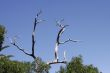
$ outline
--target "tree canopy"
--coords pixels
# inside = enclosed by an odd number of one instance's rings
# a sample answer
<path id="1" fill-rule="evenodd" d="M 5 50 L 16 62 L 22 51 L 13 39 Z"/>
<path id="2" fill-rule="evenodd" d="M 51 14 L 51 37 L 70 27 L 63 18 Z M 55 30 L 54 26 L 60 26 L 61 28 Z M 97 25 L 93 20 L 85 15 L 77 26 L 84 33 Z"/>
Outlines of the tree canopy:
<path id="1" fill-rule="evenodd" d="M 61 66 L 59 71 L 56 73 L 100 73 L 97 67 L 95 67 L 91 64 L 92 65 L 85 65 L 84 66 L 83 61 L 81 56 L 76 57 L 72 58 L 72 60 L 68 63 L 67 63 L 66 67 L 63 67 Z"/>
<path id="2" fill-rule="evenodd" d="M 50 65 L 46 64 L 44 61 L 43 62 L 41 58 L 37 57 L 35 61 L 32 62 L 32 66 L 31 71 L 35 72 L 36 73 L 49 73 Z M 36 66 L 36 64 L 37 64 L 37 65 Z"/>
<path id="3" fill-rule="evenodd" d="M 0 26 L 0 51 L 3 50 L 3 45 L 4 39 L 4 35 L 6 31 L 5 32 L 5 27 L 1 25 Z"/>
<path id="4" fill-rule="evenodd" d="M 0 58 L 0 73 L 29 73 L 30 71 L 31 64 L 29 62 L 25 62 L 13 61 L 9 59 L 9 56 L 7 56 L 1 55 Z"/>

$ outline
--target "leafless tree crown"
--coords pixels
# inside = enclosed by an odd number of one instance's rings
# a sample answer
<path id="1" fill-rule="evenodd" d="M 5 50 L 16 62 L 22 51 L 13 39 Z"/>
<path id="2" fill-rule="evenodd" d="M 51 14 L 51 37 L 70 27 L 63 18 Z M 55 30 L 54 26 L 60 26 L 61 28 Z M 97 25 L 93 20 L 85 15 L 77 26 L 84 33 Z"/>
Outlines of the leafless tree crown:
<path id="1" fill-rule="evenodd" d="M 60 28 L 57 35 L 55 46 L 55 51 L 54 56 L 55 54 L 55 60 L 51 62 L 47 63 L 49 64 L 53 64 L 62 63 L 66 63 L 66 61 L 65 60 L 61 61 L 59 61 L 58 54 L 59 45 L 64 44 L 70 41 L 73 42 L 78 42 L 70 39 L 69 39 L 63 42 L 60 41 L 61 36 L 65 30 L 67 26 L 68 27 L 70 25 L 64 25 L 61 23 L 65 20 L 63 18 L 62 20 L 56 21 L 57 26 Z M 34 60 L 38 57 L 35 56 L 35 42 L 36 44 L 35 37 L 35 33 L 37 25 L 41 22 L 43 21 L 45 21 L 39 18 L 42 12 L 43 11 L 39 11 L 36 16 L 34 20 L 34 25 L 32 33 L 32 44 L 31 53 L 27 53 L 24 49 L 17 45 L 16 41 L 13 37 L 13 41 L 10 43 L 13 45 L 18 49 L 24 53 L 25 54 L 32 57 Z M 66 56 L 65 52 L 66 53 L 64 50 L 64 59 L 66 59 L 66 58 L 65 54 Z"/>
<path id="2" fill-rule="evenodd" d="M 13 45 L 18 49 L 27 55 L 31 56 L 32 58 L 36 59 L 35 52 L 35 42 L 36 44 L 35 39 L 35 32 L 37 24 L 38 24 L 44 20 L 39 19 L 40 14 L 41 16 L 42 11 L 39 11 L 36 16 L 34 21 L 34 25 L 32 35 L 32 49 L 31 47 L 32 52 L 30 53 L 25 52 L 25 50 L 17 45 L 14 38 L 13 37 L 13 41 L 10 43 Z"/>

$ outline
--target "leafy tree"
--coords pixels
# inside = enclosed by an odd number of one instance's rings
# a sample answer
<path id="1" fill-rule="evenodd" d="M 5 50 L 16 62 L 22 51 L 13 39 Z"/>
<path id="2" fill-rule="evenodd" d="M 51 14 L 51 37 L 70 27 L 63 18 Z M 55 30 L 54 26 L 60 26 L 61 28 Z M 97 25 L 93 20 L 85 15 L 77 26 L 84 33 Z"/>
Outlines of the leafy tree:
<path id="1" fill-rule="evenodd" d="M 4 35 L 6 31 L 5 32 L 5 27 L 1 25 L 0 26 L 0 52 L 2 49 L 4 39 Z"/>
<path id="2" fill-rule="evenodd" d="M 31 65 L 31 64 L 27 62 L 20 62 L 16 61 L 12 61 L 8 58 L 12 57 L 12 55 L 4 56 L 6 55 L 0 54 L 0 73 L 29 73 L 30 71 L 29 72 Z M 5 35 L 6 31 L 4 26 L 0 25 L 0 51 L 4 50 L 6 48 L 10 46 L 3 46 L 4 40 L 5 39 Z"/>
<path id="3" fill-rule="evenodd" d="M 97 67 L 92 66 L 94 65 L 85 65 L 84 66 L 83 61 L 81 56 L 77 57 L 72 58 L 72 60 L 68 63 L 67 63 L 66 67 L 63 67 L 61 66 L 59 71 L 56 73 L 100 73 L 98 69 L 97 68 Z"/>
<path id="4" fill-rule="evenodd" d="M 4 26 L 2 25 L 0 25 L 0 51 L 1 51 L 6 48 L 10 46 L 3 46 L 4 38 L 5 40 L 5 35 L 6 31 Z"/>
<path id="5" fill-rule="evenodd" d="M 37 57 L 35 61 L 33 62 L 32 63 L 32 67 L 31 71 L 37 73 L 49 73 L 50 66 L 44 62 L 43 62 L 41 58 Z M 36 64 L 37 62 L 37 66 Z"/>
<path id="6" fill-rule="evenodd" d="M 24 62 L 12 61 L 8 58 L 10 58 L 10 56 L 6 56 L 2 55 L 0 57 L 0 73 L 29 73 L 30 71 L 31 64 L 28 62 Z"/>

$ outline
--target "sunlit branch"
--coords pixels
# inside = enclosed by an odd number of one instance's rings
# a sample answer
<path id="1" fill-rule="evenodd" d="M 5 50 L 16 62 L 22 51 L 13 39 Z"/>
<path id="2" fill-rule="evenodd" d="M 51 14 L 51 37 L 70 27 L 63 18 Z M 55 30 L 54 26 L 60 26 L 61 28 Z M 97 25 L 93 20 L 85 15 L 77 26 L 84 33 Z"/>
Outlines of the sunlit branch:
<path id="1" fill-rule="evenodd" d="M 64 51 L 64 61 L 66 61 L 66 51 Z"/>
<path id="2" fill-rule="evenodd" d="M 70 26 L 68 25 L 62 25 L 61 22 L 65 19 L 61 19 L 63 20 L 57 21 L 57 24 L 60 28 L 59 32 L 58 32 L 56 41 L 55 50 L 55 58 L 54 63 L 58 63 L 59 62 L 58 59 L 58 49 L 60 44 L 63 44 L 60 42 L 60 38 L 64 31 L 67 26 Z M 67 42 L 69 41 L 64 41 Z M 63 63 L 63 62 L 62 61 L 62 63 Z"/>
<path id="3" fill-rule="evenodd" d="M 66 64 L 68 63 L 65 61 L 59 61 L 57 62 L 52 62 L 46 63 L 49 65 L 61 63 Z"/>
<path id="4" fill-rule="evenodd" d="M 62 25 L 62 21 L 64 21 L 64 19 L 61 20 L 56 22 L 58 27 L 60 27 L 60 29 L 57 35 L 56 43 L 55 48 L 55 58 L 54 62 L 53 62 L 49 64 L 53 64 L 60 63 L 58 57 L 59 59 L 58 54 L 58 49 L 60 44 L 64 44 L 71 41 L 72 42 L 78 42 L 70 39 L 69 39 L 63 42 L 60 41 L 61 36 L 65 30 L 67 26 L 70 26 L 68 25 Z M 64 62 L 60 62 L 63 63 L 64 63 L 66 59 L 66 52 L 64 52 Z"/>
<path id="5" fill-rule="evenodd" d="M 60 42 L 61 44 L 60 39 L 61 36 L 65 30 L 66 27 L 70 25 L 64 25 L 66 26 L 62 26 L 62 27 L 59 31 L 57 37 L 56 44 L 57 42 L 59 46 Z"/>

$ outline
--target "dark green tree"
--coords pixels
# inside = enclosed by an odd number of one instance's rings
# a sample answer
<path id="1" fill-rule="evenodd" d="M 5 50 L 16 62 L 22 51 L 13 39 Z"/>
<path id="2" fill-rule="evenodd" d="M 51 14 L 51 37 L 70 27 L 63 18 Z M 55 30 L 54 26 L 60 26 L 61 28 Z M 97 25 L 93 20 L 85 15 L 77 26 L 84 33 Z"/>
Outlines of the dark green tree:
<path id="1" fill-rule="evenodd" d="M 2 48 L 2 46 L 4 39 L 4 35 L 6 31 L 5 32 L 5 27 L 1 25 L 0 26 L 0 48 Z"/>
<path id="2" fill-rule="evenodd" d="M 44 62 L 43 62 L 41 58 L 37 57 L 35 61 L 32 62 L 32 66 L 31 71 L 37 73 L 49 73 L 50 66 Z M 37 62 L 37 67 L 36 65 Z"/>
<path id="3" fill-rule="evenodd" d="M 12 57 L 12 55 L 4 56 L 6 55 L 0 54 L 0 73 L 29 73 L 31 66 L 31 64 L 27 62 L 23 62 L 13 61 L 8 58 Z M 5 35 L 6 31 L 4 26 L 2 25 L 0 25 L 0 52 L 6 48 L 10 46 L 3 46 L 4 41 L 5 39 Z"/>
<path id="4" fill-rule="evenodd" d="M 61 66 L 59 71 L 56 73 L 100 73 L 97 67 L 95 67 L 92 65 L 84 65 L 83 62 L 82 58 L 83 57 L 80 56 L 72 58 L 72 60 L 68 63 L 67 63 L 66 67 L 63 67 Z"/>
<path id="5" fill-rule="evenodd" d="M 0 73 L 30 73 L 31 64 L 28 62 L 23 62 L 13 61 L 9 59 L 10 57 L 11 56 L 0 55 Z"/>
<path id="6" fill-rule="evenodd" d="M 2 25 L 0 25 L 0 51 L 1 51 L 6 48 L 10 46 L 3 46 L 4 41 L 5 37 L 5 35 L 6 31 L 4 26 Z"/>

